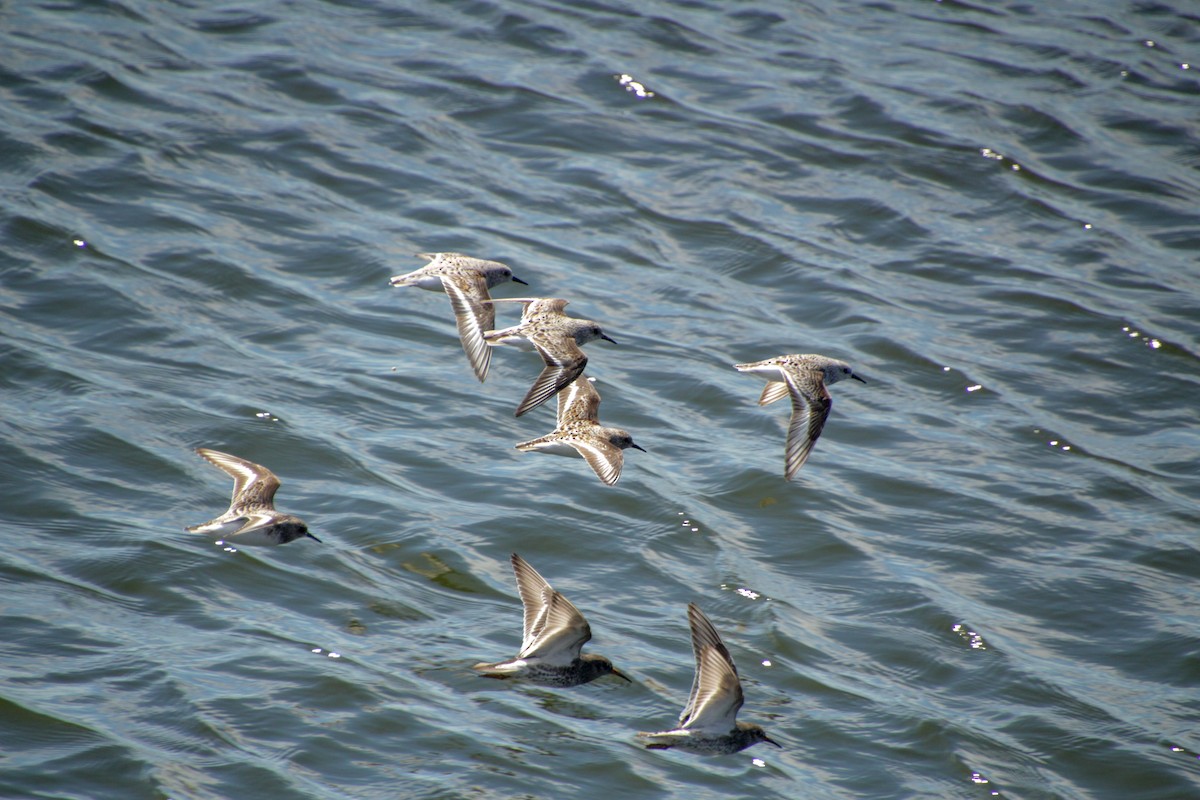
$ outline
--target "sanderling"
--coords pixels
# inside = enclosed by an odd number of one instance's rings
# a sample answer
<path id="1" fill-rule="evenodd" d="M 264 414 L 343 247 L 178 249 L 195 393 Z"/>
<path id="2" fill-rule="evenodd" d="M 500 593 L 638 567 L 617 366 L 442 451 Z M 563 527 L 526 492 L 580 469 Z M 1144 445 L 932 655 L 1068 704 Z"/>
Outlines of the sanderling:
<path id="1" fill-rule="evenodd" d="M 267 468 L 236 456 L 206 448 L 199 448 L 194 452 L 235 479 L 230 507 L 226 512 L 211 521 L 185 528 L 187 532 L 202 533 L 239 545 L 252 546 L 282 545 L 303 537 L 321 541 L 309 532 L 304 521 L 295 516 L 276 512 L 273 498 L 280 485 L 279 479 Z"/>
<path id="2" fill-rule="evenodd" d="M 484 381 L 488 372 L 491 354 L 483 339 L 484 332 L 495 326 L 495 312 L 487 290 L 509 280 L 522 284 L 526 283 L 514 276 L 510 268 L 503 263 L 475 258 L 458 253 L 418 253 L 419 258 L 429 259 L 430 263 L 413 272 L 390 278 L 390 286 L 415 286 L 432 291 L 445 291 L 451 302 L 463 348 L 479 381 Z"/>
<path id="3" fill-rule="evenodd" d="M 768 381 L 757 403 L 764 406 L 790 394 L 793 408 L 788 431 L 785 455 L 785 478 L 790 481 L 807 459 L 824 426 L 831 409 L 831 397 L 826 387 L 844 378 L 851 378 L 866 383 L 864 379 L 855 374 L 848 363 L 817 354 L 789 354 L 757 362 L 733 365 L 739 371 L 758 374 Z"/>
<path id="4" fill-rule="evenodd" d="M 588 360 L 579 346 L 598 338 L 616 343 L 593 321 L 569 317 L 562 312 L 569 301 L 562 299 L 540 298 L 509 299 L 490 302 L 523 302 L 524 306 L 521 321 L 515 326 L 485 333 L 484 338 L 489 346 L 507 345 L 539 352 L 546 365 L 514 413 L 518 417 L 547 400 L 573 381 L 582 373 Z"/>
<path id="5" fill-rule="evenodd" d="M 745 700 L 736 668 L 728 651 L 709 619 L 693 602 L 688 608 L 696 670 L 689 700 L 680 717 L 680 728 L 659 732 L 639 732 L 638 736 L 648 739 L 647 747 L 651 749 L 677 748 L 700 754 L 728 754 L 737 752 L 760 742 L 781 746 L 769 737 L 761 726 L 737 721 L 736 717 Z"/>
<path id="6" fill-rule="evenodd" d="M 581 655 L 581 647 L 592 638 L 590 626 L 581 613 L 560 593 L 554 590 L 544 578 L 517 554 L 512 553 L 511 560 L 524 610 L 523 643 L 515 659 L 494 663 L 481 663 L 473 666 L 486 678 L 523 678 L 542 686 L 567 687 L 580 685 L 611 673 L 629 681 L 606 657 L 592 654 Z"/>
<path id="7" fill-rule="evenodd" d="M 600 397 L 591 380 L 582 374 L 558 393 L 557 426 L 551 434 L 517 444 L 516 449 L 526 452 L 533 451 L 584 458 L 605 485 L 614 485 L 620 477 L 623 465 L 623 450 L 632 447 L 645 452 L 644 448 L 635 443 L 629 433 L 621 429 L 604 427 L 598 424 L 598 411 Z"/>

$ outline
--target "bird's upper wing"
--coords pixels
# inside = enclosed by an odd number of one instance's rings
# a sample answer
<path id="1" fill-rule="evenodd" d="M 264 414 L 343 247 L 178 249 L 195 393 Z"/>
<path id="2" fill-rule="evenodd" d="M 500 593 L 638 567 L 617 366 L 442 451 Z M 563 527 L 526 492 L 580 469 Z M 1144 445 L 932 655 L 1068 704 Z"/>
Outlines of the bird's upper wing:
<path id="1" fill-rule="evenodd" d="M 558 392 L 557 399 L 557 425 L 561 428 L 567 421 L 583 420 L 598 421 L 598 410 L 600 402 L 600 396 L 593 383 L 581 372 L 577 378 Z"/>
<path id="2" fill-rule="evenodd" d="M 552 344 L 537 338 L 529 337 L 546 364 L 544 368 L 516 410 L 515 416 L 520 416 L 541 404 L 578 378 L 586 366 L 587 357 L 571 338 L 556 339 Z"/>
<path id="3" fill-rule="evenodd" d="M 743 703 L 743 694 L 735 666 L 727 649 L 707 616 L 693 602 L 688 608 L 696 670 L 688 703 L 680 717 L 681 727 L 704 728 L 727 731 L 734 727 L 737 713 Z"/>
<path id="4" fill-rule="evenodd" d="M 532 624 L 530 635 L 518 654 L 518 658 L 538 658 L 553 662 L 566 664 L 578 658 L 582 647 L 591 637 L 590 625 L 576 607 L 560 593 L 547 586 L 542 593 L 542 610 Z"/>
<path id="5" fill-rule="evenodd" d="M 259 505 L 272 508 L 274 496 L 280 485 L 278 478 L 267 468 L 244 459 L 225 453 L 207 448 L 197 448 L 197 454 L 233 478 L 234 484 L 230 506 L 241 505 Z"/>

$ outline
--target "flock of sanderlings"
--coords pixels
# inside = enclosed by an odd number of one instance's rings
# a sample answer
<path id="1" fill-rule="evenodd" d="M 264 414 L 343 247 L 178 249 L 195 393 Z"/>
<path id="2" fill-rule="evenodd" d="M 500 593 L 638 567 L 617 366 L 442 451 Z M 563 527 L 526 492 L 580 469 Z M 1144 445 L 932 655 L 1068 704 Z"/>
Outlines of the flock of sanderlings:
<path id="1" fill-rule="evenodd" d="M 557 424 L 551 433 L 516 445 L 517 450 L 583 457 L 604 484 L 613 486 L 622 474 L 624 449 L 642 449 L 625 430 L 601 426 L 598 419 L 600 395 L 584 372 L 588 360 L 580 346 L 596 339 L 612 340 L 597 323 L 566 316 L 567 300 L 554 298 L 491 299 L 488 290 L 509 280 L 524 284 L 506 264 L 449 252 L 418 255 L 430 262 L 416 271 L 391 278 L 392 287 L 415 286 L 449 296 L 462 345 L 478 380 L 487 378 L 493 347 L 509 346 L 538 352 L 545 366 L 514 412 L 518 417 L 557 396 Z M 543 686 L 572 687 L 609 674 L 630 680 L 604 656 L 581 653 L 591 636 L 590 626 L 579 610 L 515 552 L 511 559 L 524 614 L 522 646 L 513 660 L 474 665 L 481 675 L 494 678 L 519 678 Z M 736 721 L 744 698 L 734 661 L 708 617 L 694 603 L 687 606 L 696 671 L 689 699 L 674 730 L 638 734 L 650 749 L 676 748 L 703 754 L 731 754 L 763 741 L 778 746 L 759 725 Z M 785 478 L 790 481 L 808 458 L 832 410 L 827 386 L 847 377 L 862 381 L 845 362 L 815 354 L 791 354 L 733 366 L 739 371 L 757 374 L 767 381 L 758 402 L 765 406 L 789 395 L 793 406 L 785 448 Z M 305 537 L 317 540 L 300 518 L 274 510 L 274 496 L 281 482 L 269 469 L 233 455 L 201 447 L 195 452 L 235 480 L 229 509 L 211 521 L 186 528 L 237 545 L 280 545 Z M 495 329 L 495 303 L 523 302 L 522 320 L 509 328 Z"/>

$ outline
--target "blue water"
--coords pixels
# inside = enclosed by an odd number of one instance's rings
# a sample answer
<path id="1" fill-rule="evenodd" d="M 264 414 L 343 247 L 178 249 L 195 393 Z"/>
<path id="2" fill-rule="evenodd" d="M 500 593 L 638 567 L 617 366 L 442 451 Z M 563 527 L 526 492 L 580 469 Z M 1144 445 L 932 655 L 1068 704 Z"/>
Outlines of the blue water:
<path id="1" fill-rule="evenodd" d="M 1180 798 L 1200 796 L 1199 430 L 1200 251 L 1200 13 L 1188 3 L 743 2 L 264 2 L 239 6 L 123 1 L 8 3 L 0 20 L 0 498 L 0 796 L 7 798 L 430 798 L 615 796 L 645 798 Z M 587 345 L 605 424 L 627 429 L 648 452 L 628 451 L 621 483 L 605 488 L 583 462 L 515 451 L 513 445 L 553 429 L 552 403 L 517 419 L 511 413 L 541 366 L 533 355 L 497 351 L 487 383 L 477 383 L 459 346 L 446 297 L 387 283 L 422 264 L 412 253 L 442 250 L 504 261 L 531 286 L 498 286 L 496 297 L 559 296 L 618 340 Z M 522 554 L 590 619 L 597 651 L 630 675 L 563 691 L 479 679 L 469 666 L 519 649 L 521 611 L 507 558 Z M 634 733 L 672 725 L 692 684 L 686 605 L 694 600 L 711 616 L 737 662 L 747 700 L 739 718 L 762 724 L 780 744 L 715 758 L 643 750 Z M 795 482 L 782 479 L 787 403 L 757 407 L 762 382 L 729 366 L 794 351 L 845 358 L 869 383 L 839 382 L 826 431 Z M 264 463 L 280 476 L 279 508 L 304 517 L 322 541 L 232 551 L 182 529 L 224 511 L 231 482 L 191 452 L 204 445 Z"/>

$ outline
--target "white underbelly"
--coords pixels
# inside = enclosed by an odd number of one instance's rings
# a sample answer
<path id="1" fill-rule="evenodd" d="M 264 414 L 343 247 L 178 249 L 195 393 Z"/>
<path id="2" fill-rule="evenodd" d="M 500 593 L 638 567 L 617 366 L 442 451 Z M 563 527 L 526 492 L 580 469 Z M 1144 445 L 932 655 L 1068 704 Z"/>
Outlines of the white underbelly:
<path id="1" fill-rule="evenodd" d="M 770 381 L 778 381 L 782 382 L 786 381 L 786 376 L 783 370 L 777 366 L 769 365 L 764 365 L 755 368 L 742 370 L 743 373 L 755 374 L 764 379 Z"/>
<path id="2" fill-rule="evenodd" d="M 279 538 L 274 535 L 265 535 L 267 528 L 248 531 L 231 537 L 225 540 L 229 543 L 238 546 L 275 546 L 280 544 Z"/>
<path id="3" fill-rule="evenodd" d="M 525 351 L 532 351 L 537 350 L 529 340 L 522 336 L 517 336 L 509 335 L 507 336 L 498 336 L 487 339 L 487 344 L 493 346 L 502 346 L 511 347 Z"/>
<path id="4" fill-rule="evenodd" d="M 534 449 L 540 452 L 548 454 L 572 457 L 582 457 L 576 448 L 565 442 L 559 441 L 537 445 Z"/>
<path id="5" fill-rule="evenodd" d="M 408 284 L 430 291 L 444 291 L 444 286 L 440 277 L 435 275 L 422 277 L 414 280 Z"/>
<path id="6" fill-rule="evenodd" d="M 215 521 L 199 526 L 191 528 L 189 532 L 198 533 L 217 539 L 230 535 L 240 528 L 244 523 L 244 519 L 238 519 L 236 520 L 221 522 Z"/>

